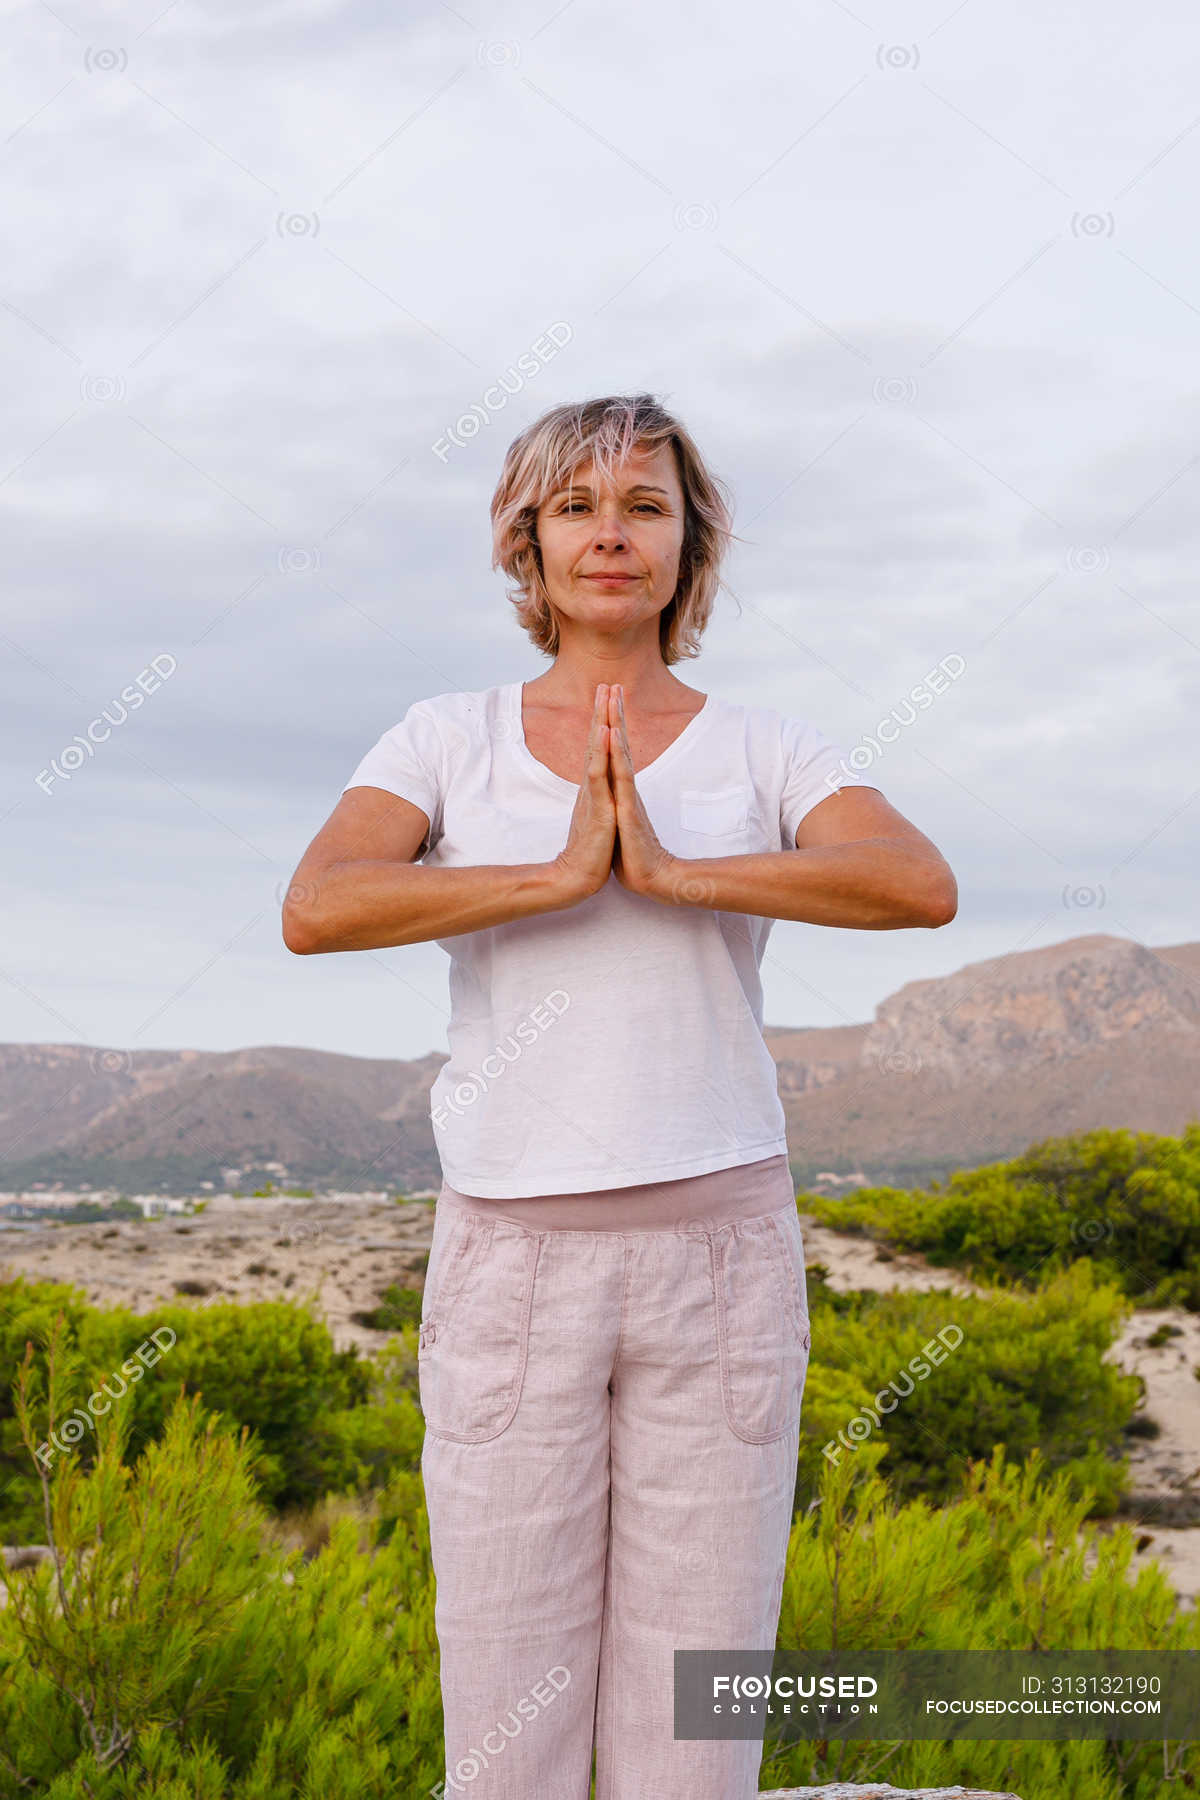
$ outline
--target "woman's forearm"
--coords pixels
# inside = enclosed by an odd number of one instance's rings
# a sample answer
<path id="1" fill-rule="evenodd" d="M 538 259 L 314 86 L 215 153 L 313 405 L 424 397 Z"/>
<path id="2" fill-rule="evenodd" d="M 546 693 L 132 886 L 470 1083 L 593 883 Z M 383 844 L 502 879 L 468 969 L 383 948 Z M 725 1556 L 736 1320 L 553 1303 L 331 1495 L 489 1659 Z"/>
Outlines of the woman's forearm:
<path id="1" fill-rule="evenodd" d="M 847 928 L 886 929 L 946 924 L 956 915 L 958 886 L 946 861 L 889 838 L 872 838 L 802 849 L 695 859 L 672 857 L 655 881 L 654 897 L 664 902 Z"/>
<path id="2" fill-rule="evenodd" d="M 283 911 L 283 934 L 287 947 L 297 954 L 384 948 L 452 936 L 575 905 L 586 895 L 580 884 L 555 863 L 442 867 L 375 860 L 348 860 L 296 871 Z"/>

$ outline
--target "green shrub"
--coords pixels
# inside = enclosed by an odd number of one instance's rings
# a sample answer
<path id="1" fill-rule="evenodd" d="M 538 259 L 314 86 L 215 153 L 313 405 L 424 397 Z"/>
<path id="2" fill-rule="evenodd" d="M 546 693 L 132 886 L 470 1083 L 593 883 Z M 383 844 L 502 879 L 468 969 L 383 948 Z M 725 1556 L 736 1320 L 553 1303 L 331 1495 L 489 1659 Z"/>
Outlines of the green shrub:
<path id="1" fill-rule="evenodd" d="M 383 1486 L 401 1472 L 418 1473 L 424 1429 L 417 1388 L 416 1327 L 405 1327 L 363 1363 L 371 1386 L 364 1402 L 324 1416 L 322 1423 L 330 1446 L 336 1446 L 347 1473 L 342 1486 L 361 1494 Z"/>
<path id="2" fill-rule="evenodd" d="M 878 1437 L 887 1446 L 889 1479 L 896 1494 L 944 1497 L 956 1489 L 965 1460 L 989 1455 L 999 1441 L 1015 1459 L 1038 1447 L 1048 1470 L 1062 1469 L 1095 1490 L 1099 1511 L 1111 1514 L 1125 1486 L 1127 1432 L 1140 1396 L 1140 1383 L 1104 1359 L 1126 1308 L 1114 1288 L 1096 1282 L 1083 1261 L 1049 1280 L 1038 1292 L 997 1289 L 990 1297 L 961 1299 L 946 1293 L 835 1294 L 814 1264 L 808 1271 L 813 1347 L 804 1404 L 796 1496 L 803 1505 L 814 1490 L 825 1454 L 855 1456 L 861 1437 Z M 296 1301 L 161 1306 L 146 1315 L 88 1307 L 75 1289 L 19 1282 L 0 1288 L 0 1348 L 14 1367 L 27 1338 L 42 1344 L 56 1305 L 65 1316 L 68 1342 L 80 1360 L 77 1407 L 156 1329 L 175 1341 L 119 1402 L 128 1414 L 128 1452 L 134 1458 L 157 1437 L 180 1386 L 237 1426 L 250 1428 L 260 1496 L 278 1510 L 310 1506 L 325 1492 L 363 1493 L 419 1466 L 422 1429 L 416 1375 L 416 1324 L 398 1319 L 394 1336 L 373 1357 L 335 1350 L 326 1325 Z M 0 1498 L 0 1533 L 14 1542 L 40 1537 L 36 1484 L 17 1441 L 11 1401 L 0 1392 L 0 1466 L 9 1485 Z M 942 1362 L 922 1379 L 909 1366 L 943 1333 Z M 73 1452 L 89 1463 L 96 1443 L 90 1432 Z"/>
<path id="3" fill-rule="evenodd" d="M 878 1470 L 884 1447 L 870 1443 L 838 1468 L 823 1470 L 818 1504 L 795 1520 L 791 1536 L 778 1639 L 781 1648 L 923 1650 L 1044 1648 L 1182 1650 L 1200 1653 L 1200 1613 L 1181 1611 L 1161 1568 L 1150 1562 L 1129 1579 L 1135 1532 L 1125 1523 L 1106 1533 L 1083 1523 L 1091 1502 L 1086 1492 L 1074 1497 L 1064 1473 L 1047 1477 L 1035 1450 L 1023 1468 L 997 1453 L 965 1469 L 959 1497 L 939 1510 L 920 1500 L 896 1504 Z M 1163 1792 L 1193 1791 L 1200 1779 L 1200 1745 L 1126 1740 L 963 1740 L 946 1742 L 810 1741 L 768 1747 L 761 1787 L 886 1780 L 898 1788 L 953 1785 L 1019 1793 L 1023 1800 L 1159 1800 Z"/>
<path id="4" fill-rule="evenodd" d="M 61 1800 L 122 1800 L 133 1795 L 177 1800 L 277 1800 L 299 1794 L 314 1800 L 355 1800 L 428 1791 L 441 1774 L 441 1724 L 428 1537 L 417 1476 L 399 1475 L 386 1542 L 373 1529 L 367 1551 L 358 1550 L 356 1523 L 344 1519 L 312 1562 L 271 1546 L 247 1442 L 194 1399 L 171 1405 L 159 1438 L 131 1469 L 121 1457 L 128 1409 L 101 1419 L 94 1463 L 66 1457 L 45 1475 L 47 1529 L 56 1560 L 10 1578 L 9 1604 L 0 1611 L 0 1794 L 45 1794 Z M 60 1414 L 78 1369 L 64 1369 L 63 1345 L 37 1370 L 30 1359 L 24 1440 L 31 1455 L 48 1410 Z"/>
<path id="5" fill-rule="evenodd" d="M 386 1532 L 343 1517 L 312 1561 L 274 1545 L 246 1440 L 191 1399 L 171 1405 L 160 1436 L 131 1469 L 122 1455 L 123 1412 L 101 1419 L 94 1463 L 66 1458 L 45 1474 L 48 1532 L 57 1560 L 9 1577 L 9 1603 L 0 1609 L 0 1800 L 385 1800 L 433 1792 L 443 1775 L 433 1575 L 419 1475 L 398 1472 L 381 1497 Z M 943 1508 L 891 1499 L 877 1468 L 884 1447 L 867 1443 L 856 1457 L 822 1469 L 818 1503 L 793 1523 L 778 1638 L 781 1648 L 1107 1648 L 1200 1650 L 1200 1615 L 1180 1612 L 1161 1570 L 1150 1564 L 1129 1580 L 1134 1532 L 1124 1524 L 1108 1537 L 1082 1525 L 1090 1496 L 1071 1499 L 1064 1475 L 1046 1476 L 1035 1451 L 1024 1470 L 998 1454 L 967 1467 L 959 1493 Z M 1190 1791 L 1200 1775 L 1196 1746 L 1113 1740 L 825 1742 L 768 1745 L 761 1786 L 885 1777 L 897 1785 L 979 1784 L 1019 1792 L 1025 1800 L 1157 1800 L 1164 1778 Z M 69 1400 L 79 1375 L 61 1331 L 47 1359 L 29 1365 L 18 1416 L 27 1453 Z M 403 1355 L 395 1356 L 397 1393 L 408 1378 Z"/>
<path id="6" fill-rule="evenodd" d="M 960 1297 L 948 1291 L 836 1294 L 808 1269 L 812 1349 L 803 1407 L 798 1499 L 804 1505 L 819 1484 L 822 1462 L 854 1460 L 863 1441 L 877 1438 L 885 1448 L 889 1486 L 901 1498 L 919 1492 L 937 1500 L 957 1491 L 967 1460 L 988 1457 L 1000 1442 L 1015 1461 L 1039 1451 L 1043 1470 L 1065 1472 L 1073 1492 L 1091 1487 L 1099 1514 L 1111 1514 L 1127 1484 L 1124 1435 L 1141 1395 L 1141 1381 L 1103 1358 L 1130 1307 L 1113 1286 L 1098 1281 L 1086 1262 L 1055 1275 L 1034 1293 L 998 1288 L 984 1297 Z"/>
<path id="7" fill-rule="evenodd" d="M 421 1290 L 405 1288 L 393 1282 L 384 1290 L 375 1308 L 353 1314 L 355 1322 L 369 1329 L 395 1333 L 405 1325 L 420 1323 L 423 1296 Z"/>
<path id="8" fill-rule="evenodd" d="M 163 1305 L 144 1313 L 88 1306 L 82 1291 L 59 1284 L 18 1281 L 0 1285 L 0 1358 L 6 1371 L 17 1367 L 28 1341 L 43 1347 L 56 1312 L 64 1315 L 67 1342 L 78 1363 L 78 1383 L 71 1406 L 86 1413 L 86 1400 L 105 1383 L 115 1407 L 125 1414 L 129 1451 L 134 1457 L 161 1433 L 166 1412 L 180 1389 L 201 1395 L 207 1405 L 253 1432 L 262 1495 L 277 1506 L 309 1503 L 327 1490 L 355 1484 L 362 1471 L 340 1414 L 361 1405 L 371 1391 L 372 1371 L 355 1349 L 336 1351 L 326 1325 L 305 1306 L 290 1301 L 226 1302 L 203 1306 Z M 0 1388 L 0 1531 L 13 1542 L 37 1530 L 38 1502 L 27 1459 L 21 1452 L 7 1379 Z M 159 1332 L 162 1358 L 136 1372 L 135 1351 Z M 87 1463 L 95 1452 L 95 1436 L 90 1430 L 73 1451 Z"/>
<path id="9" fill-rule="evenodd" d="M 282 1300 L 189 1307 L 172 1305 L 154 1308 L 143 1317 L 142 1332 L 166 1326 L 178 1339 L 162 1364 L 162 1379 L 139 1394 L 139 1423 L 147 1437 L 160 1431 L 166 1409 L 182 1381 L 187 1392 L 201 1395 L 206 1405 L 252 1431 L 260 1449 L 259 1478 L 264 1496 L 276 1505 L 304 1503 L 345 1484 L 354 1474 L 329 1426 L 329 1415 L 362 1402 L 369 1392 L 370 1375 L 356 1349 L 336 1350 L 327 1326 L 305 1306 Z"/>
<path id="10" fill-rule="evenodd" d="M 1193 1121 L 1180 1138 L 1112 1129 L 1044 1141 L 1008 1162 L 958 1173 L 922 1192 L 889 1187 L 864 1188 L 842 1199 L 802 1194 L 801 1208 L 827 1226 L 872 1236 L 893 1249 L 922 1251 L 933 1264 L 957 1267 L 986 1279 L 1004 1278 L 1032 1285 L 1082 1257 L 1142 1307 L 1177 1305 L 1200 1311 L 1200 1121 Z"/>

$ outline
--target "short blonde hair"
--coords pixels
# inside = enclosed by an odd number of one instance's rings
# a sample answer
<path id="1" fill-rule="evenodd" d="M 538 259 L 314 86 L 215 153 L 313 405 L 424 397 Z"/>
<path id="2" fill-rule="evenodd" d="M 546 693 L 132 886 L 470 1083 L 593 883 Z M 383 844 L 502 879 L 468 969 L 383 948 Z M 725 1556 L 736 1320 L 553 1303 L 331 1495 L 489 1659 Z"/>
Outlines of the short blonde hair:
<path id="1" fill-rule="evenodd" d="M 720 583 L 719 568 L 731 535 L 732 506 L 727 485 L 709 471 L 688 431 L 649 394 L 606 397 L 559 405 L 540 416 L 510 444 L 492 500 L 493 568 L 500 567 L 518 586 L 507 594 L 525 631 L 537 648 L 552 657 L 557 654 L 559 633 L 544 581 L 540 549 L 536 536 L 536 511 L 546 497 L 561 488 L 581 465 L 593 459 L 602 478 L 611 481 L 614 466 L 635 449 L 671 443 L 686 505 L 676 593 L 660 615 L 660 647 L 665 664 L 700 654 L 700 636 L 707 624 Z"/>

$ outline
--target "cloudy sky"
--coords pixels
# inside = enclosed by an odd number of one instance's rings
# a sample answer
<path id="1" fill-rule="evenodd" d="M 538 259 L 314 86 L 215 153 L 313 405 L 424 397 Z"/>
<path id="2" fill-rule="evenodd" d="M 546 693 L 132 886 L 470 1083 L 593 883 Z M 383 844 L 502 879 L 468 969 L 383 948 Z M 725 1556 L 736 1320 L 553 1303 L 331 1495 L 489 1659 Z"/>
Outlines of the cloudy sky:
<path id="1" fill-rule="evenodd" d="M 1 6 L 4 278 L 0 291 L 0 502 L 6 569 L 0 625 L 0 827 L 6 895 L 0 1038 L 129 1048 L 295 1044 L 379 1057 L 445 1050 L 448 960 L 436 945 L 297 959 L 280 940 L 281 891 L 362 754 L 416 697 L 533 677 L 548 666 L 515 625 L 490 553 L 488 504 L 508 441 L 546 406 L 599 393 L 651 390 L 681 415 L 735 495 L 737 542 L 702 657 L 677 669 L 690 686 L 810 718 L 846 748 L 865 742 L 938 664 L 956 676 L 870 765 L 878 787 L 940 845 L 960 879 L 959 917 L 943 931 L 856 932 L 777 923 L 764 967 L 768 1024 L 860 1021 L 903 982 L 1097 930 L 1158 947 L 1196 937 L 1200 260 L 1191 219 L 1200 182 L 1200 29 L 1181 4 L 915 4 L 486 4 L 86 4 Z M 139 677 L 144 703 L 98 744 L 86 727 Z"/>

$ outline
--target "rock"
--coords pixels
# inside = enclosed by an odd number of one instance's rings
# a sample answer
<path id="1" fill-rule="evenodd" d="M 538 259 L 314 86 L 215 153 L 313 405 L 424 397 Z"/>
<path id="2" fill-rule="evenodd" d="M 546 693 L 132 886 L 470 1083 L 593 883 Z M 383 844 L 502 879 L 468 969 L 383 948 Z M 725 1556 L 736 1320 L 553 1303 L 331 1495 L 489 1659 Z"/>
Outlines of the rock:
<path id="1" fill-rule="evenodd" d="M 52 1557 L 52 1551 L 48 1546 L 38 1545 L 26 1545 L 24 1546 L 4 1546 L 0 1552 L 5 1567 L 12 1572 L 31 1568 Z"/>
<path id="2" fill-rule="evenodd" d="M 917 1790 L 896 1788 L 886 1784 L 856 1784 L 835 1783 L 819 1786 L 761 1792 L 757 1800 L 1020 1800 L 1019 1795 L 965 1788 L 958 1786 Z"/>
<path id="3" fill-rule="evenodd" d="M 1118 1516 L 1137 1524 L 1156 1525 L 1174 1527 L 1194 1527 L 1200 1524 L 1200 1492 L 1170 1491 L 1164 1482 L 1163 1488 L 1144 1491 L 1136 1490 L 1121 1496 L 1117 1503 Z"/>
<path id="4" fill-rule="evenodd" d="M 1161 1033 L 1171 1041 L 1194 1046 L 1200 1023 L 1200 992 L 1190 974 L 1142 946 L 1114 936 L 1097 934 L 1015 956 L 1010 954 L 967 966 L 951 975 L 910 982 L 880 1003 L 859 1051 L 860 1068 L 897 1073 L 936 1071 L 954 1088 L 975 1080 L 1027 1079 L 1036 1064 L 1058 1063 L 1102 1048 L 1136 1059 L 1139 1035 Z"/>

